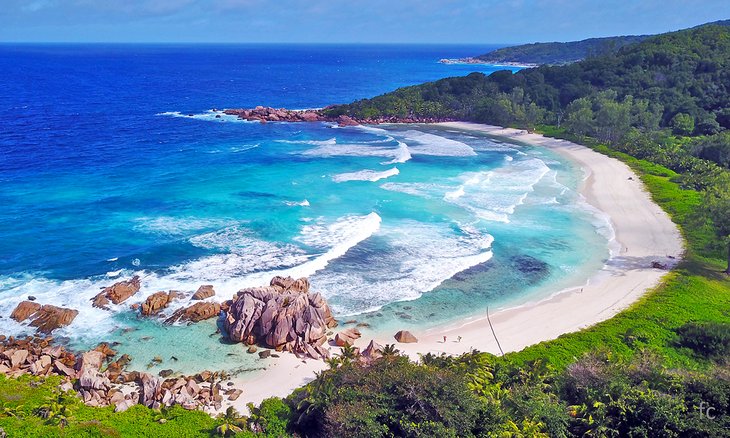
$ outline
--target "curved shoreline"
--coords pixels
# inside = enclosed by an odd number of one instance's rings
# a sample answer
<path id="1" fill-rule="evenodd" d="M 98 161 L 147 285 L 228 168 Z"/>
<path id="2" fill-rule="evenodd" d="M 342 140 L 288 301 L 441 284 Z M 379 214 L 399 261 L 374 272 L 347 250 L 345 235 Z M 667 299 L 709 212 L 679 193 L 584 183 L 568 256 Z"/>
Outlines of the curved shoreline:
<path id="1" fill-rule="evenodd" d="M 653 202 L 635 173 L 624 163 L 577 144 L 520 130 L 463 122 L 445 122 L 437 125 L 460 130 L 473 131 L 547 148 L 580 165 L 588 175 L 579 189 L 588 204 L 609 216 L 620 252 L 610 258 L 601 270 L 594 274 L 584 286 L 555 292 L 545 299 L 501 310 L 490 315 L 491 322 L 504 352 L 518 351 L 530 345 L 554 339 L 563 334 L 580 330 L 611 318 L 641 298 L 647 290 L 659 284 L 667 270 L 651 268 L 654 260 L 671 267 L 682 257 L 684 249 L 683 240 L 677 227 L 663 210 Z M 416 344 L 396 344 L 397 348 L 415 360 L 419 354 L 433 353 L 461 354 L 474 349 L 499 355 L 500 351 L 485 315 L 470 317 L 461 322 L 437 326 L 413 333 L 420 339 Z M 272 367 L 252 377 L 239 378 L 245 392 L 233 406 L 244 411 L 247 402 L 257 403 L 270 396 L 285 396 L 314 378 L 314 372 L 328 367 L 321 361 L 302 361 L 291 355 L 286 355 L 272 363 Z M 376 333 L 374 339 L 381 344 L 394 343 L 391 333 Z M 355 345 L 362 348 L 370 341 L 370 337 L 363 337 Z"/>
<path id="2" fill-rule="evenodd" d="M 625 163 L 574 143 L 514 129 L 460 122 L 450 122 L 439 125 L 457 129 L 475 131 L 547 148 L 575 162 L 585 170 L 587 175 L 579 190 L 588 204 L 608 215 L 614 230 L 619 253 L 612 256 L 600 271 L 594 274 L 584 286 L 555 292 L 545 299 L 501 310 L 489 316 L 504 352 L 518 351 L 528 346 L 553 339 L 563 334 L 580 330 L 611 318 L 635 302 L 649 289 L 658 284 L 668 270 L 651 268 L 654 260 L 670 267 L 677 263 L 684 251 L 683 239 L 677 227 L 660 207 L 654 203 L 636 174 Z M 435 353 L 460 354 L 473 348 L 499 355 L 499 350 L 485 315 L 465 321 L 457 326 L 434 327 L 423 332 L 418 344 L 399 345 L 400 349 L 415 359 L 419 353 Z M 460 335 L 462 342 L 455 342 Z"/>

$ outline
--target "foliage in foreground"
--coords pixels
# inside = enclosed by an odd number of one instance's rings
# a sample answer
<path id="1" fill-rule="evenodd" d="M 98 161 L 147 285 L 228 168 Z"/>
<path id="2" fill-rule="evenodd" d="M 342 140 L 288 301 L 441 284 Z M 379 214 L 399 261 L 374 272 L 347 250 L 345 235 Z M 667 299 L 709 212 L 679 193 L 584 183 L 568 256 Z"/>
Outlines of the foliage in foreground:
<path id="1" fill-rule="evenodd" d="M 178 406 L 156 410 L 137 405 L 122 413 L 114 413 L 113 407 L 99 408 L 86 407 L 74 392 L 61 392 L 58 388 L 61 379 L 57 376 L 42 378 L 25 375 L 16 379 L 0 376 L 0 426 L 9 437 L 168 437 L 257 436 L 274 437 L 287 436 L 286 431 L 290 410 L 280 399 L 267 399 L 258 407 L 251 406 L 250 416 L 244 417 L 231 408 L 217 419 L 201 411 L 188 411 Z"/>

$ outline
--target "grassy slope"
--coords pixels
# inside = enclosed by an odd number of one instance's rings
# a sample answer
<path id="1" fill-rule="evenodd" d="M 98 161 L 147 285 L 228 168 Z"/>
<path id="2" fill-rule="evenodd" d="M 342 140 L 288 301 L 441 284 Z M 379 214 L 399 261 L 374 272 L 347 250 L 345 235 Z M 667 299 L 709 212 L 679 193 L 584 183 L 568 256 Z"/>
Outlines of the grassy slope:
<path id="1" fill-rule="evenodd" d="M 687 243 L 687 255 L 678 267 L 666 276 L 663 282 L 630 307 L 613 318 L 585 330 L 564 335 L 555 340 L 529 347 L 519 352 L 507 355 L 505 359 L 517 365 L 538 359 L 560 369 L 598 346 L 616 356 L 629 358 L 636 351 L 646 349 L 656 352 L 665 358 L 669 366 L 688 368 L 704 367 L 705 363 L 695 358 L 690 352 L 671 348 L 675 335 L 673 330 L 689 321 L 707 321 L 730 322 L 730 280 L 720 272 L 724 269 L 722 253 L 712 246 L 715 239 L 708 225 L 697 221 L 695 213 L 702 208 L 702 197 L 697 191 L 682 189 L 675 181 L 677 174 L 658 165 L 617 152 L 584 138 L 577 139 L 551 127 L 543 127 L 542 132 L 547 135 L 575 140 L 593 147 L 596 151 L 623 160 L 639 174 L 655 202 L 665 210 L 679 226 Z"/>
<path id="2" fill-rule="evenodd" d="M 0 425 L 10 437 L 112 437 L 116 436 L 153 437 L 171 436 L 178 437 L 208 437 L 219 422 L 201 411 L 187 411 L 178 407 L 161 412 L 152 410 L 142 406 L 135 406 L 122 413 L 113 413 L 113 407 L 99 408 L 86 407 L 79 399 L 72 396 L 65 397 L 61 404 L 67 409 L 63 414 L 68 419 L 69 425 L 63 428 L 57 426 L 58 418 L 45 420 L 33 413 L 38 407 L 47 406 L 58 401 L 59 393 L 57 387 L 61 379 L 56 376 L 42 379 L 26 376 L 16 379 L 11 379 L 0 376 Z M 164 418 L 164 423 L 159 422 Z"/>

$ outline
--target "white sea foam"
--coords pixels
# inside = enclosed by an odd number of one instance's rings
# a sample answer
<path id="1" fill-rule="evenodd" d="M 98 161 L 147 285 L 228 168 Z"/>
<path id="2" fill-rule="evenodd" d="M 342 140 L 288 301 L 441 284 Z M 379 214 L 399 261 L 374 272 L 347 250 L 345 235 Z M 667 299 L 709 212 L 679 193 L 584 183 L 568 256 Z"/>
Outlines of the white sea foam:
<path id="1" fill-rule="evenodd" d="M 409 195 L 427 198 L 432 198 L 442 196 L 445 191 L 449 189 L 449 187 L 442 185 L 430 183 L 410 183 L 406 182 L 400 183 L 389 182 L 380 185 L 380 188 L 390 191 L 404 193 Z"/>
<path id="2" fill-rule="evenodd" d="M 349 144 L 327 143 L 322 143 L 311 149 L 301 152 L 301 155 L 313 157 L 328 158 L 342 156 L 369 157 L 376 157 L 391 158 L 391 160 L 382 164 L 388 164 L 401 163 L 410 159 L 410 154 L 406 145 L 399 143 L 398 147 L 390 147 L 370 144 L 354 143 Z"/>
<path id="3" fill-rule="evenodd" d="M 90 300 L 104 287 L 110 284 L 111 279 L 91 279 L 58 281 L 49 279 L 39 276 L 19 282 L 8 288 L 3 288 L 0 298 L 0 313 L 9 315 L 18 303 L 26 299 L 30 295 L 35 296 L 38 303 L 52 305 L 79 310 L 79 315 L 74 320 L 71 326 L 53 332 L 56 337 L 70 336 L 83 339 L 95 339 L 118 328 L 120 324 L 111 318 L 108 311 L 92 307 Z M 9 319 L 3 319 L 3 334 L 12 335 L 32 332 L 26 323 L 19 324 Z"/>
<path id="4" fill-rule="evenodd" d="M 123 269 L 121 269 L 114 271 L 110 271 L 106 273 L 106 276 L 110 278 L 114 278 L 120 276 L 120 275 L 123 271 Z"/>
<path id="5" fill-rule="evenodd" d="M 260 147 L 260 143 L 256 143 L 252 144 L 248 144 L 237 146 L 231 147 L 229 150 L 234 153 L 242 152 L 256 148 Z"/>
<path id="6" fill-rule="evenodd" d="M 465 193 L 465 189 L 464 185 L 460 185 L 456 190 L 448 192 L 444 195 L 444 199 L 450 201 L 452 201 L 462 197 Z"/>
<path id="7" fill-rule="evenodd" d="M 484 172 L 467 172 L 458 177 L 461 182 L 458 188 L 445 194 L 443 200 L 459 206 L 484 220 L 509 223 L 509 218 L 514 212 L 516 207 L 522 204 L 534 187 L 550 170 L 544 162 L 536 157 L 523 160 L 507 162 L 506 166 Z"/>
<path id="8" fill-rule="evenodd" d="M 148 217 L 140 217 L 135 219 L 135 230 L 151 233 L 176 236 L 181 235 L 186 235 L 196 231 L 211 229 L 217 229 L 237 224 L 237 222 L 229 219 L 211 218 L 181 217 L 164 216 Z"/>
<path id="9" fill-rule="evenodd" d="M 295 144 L 305 144 L 317 146 L 321 146 L 336 145 L 336 139 L 335 137 L 325 140 L 276 140 L 280 143 Z"/>
<path id="10" fill-rule="evenodd" d="M 290 275 L 296 277 L 309 276 L 326 267 L 330 261 L 344 255 L 347 251 L 372 235 L 379 229 L 381 218 L 375 213 L 363 216 L 345 216 L 331 223 L 327 223 L 320 219 L 316 223 L 304 225 L 295 240 L 317 251 L 309 252 L 293 244 L 284 244 L 265 241 L 252 236 L 250 231 L 240 228 L 228 229 L 195 237 L 190 241 L 195 245 L 210 249 L 218 249 L 226 252 L 205 257 L 174 267 L 171 275 L 160 278 L 168 284 L 162 288 L 174 288 L 188 283 L 191 289 L 195 282 L 206 281 L 215 282 L 224 291 L 235 292 L 238 288 L 266 284 L 273 275 Z"/>
<path id="11" fill-rule="evenodd" d="M 339 174 L 332 177 L 332 180 L 338 183 L 349 181 L 369 181 L 373 182 L 400 174 L 399 169 L 395 167 L 384 171 L 366 170 Z"/>
<path id="12" fill-rule="evenodd" d="M 110 258 L 105 261 L 109 262 L 114 262 L 118 260 L 118 257 L 113 257 L 115 258 Z"/>
<path id="13" fill-rule="evenodd" d="M 359 125 L 352 127 L 354 128 L 363 131 L 375 134 L 383 135 L 387 136 L 389 133 L 389 131 L 385 129 L 369 125 Z"/>
<path id="14" fill-rule="evenodd" d="M 416 299 L 458 273 L 473 266 L 487 262 L 492 256 L 490 249 L 493 239 L 489 234 L 472 229 L 454 230 L 445 224 L 428 224 L 407 220 L 380 230 L 379 235 L 388 241 L 388 249 L 376 258 L 368 259 L 360 266 L 350 266 L 345 270 L 338 269 L 322 271 L 313 276 L 312 280 L 330 301 L 339 314 L 355 314 L 377 309 L 390 302 Z"/>
<path id="15" fill-rule="evenodd" d="M 303 226 L 301 232 L 295 239 L 307 246 L 320 249 L 327 248 L 343 247 L 343 245 L 349 248 L 375 233 L 380 228 L 381 218 L 377 213 L 373 212 L 364 216 L 351 215 L 342 217 L 331 223 L 327 223 L 323 218 L 318 219 L 314 224 L 310 224 Z"/>
<path id="16" fill-rule="evenodd" d="M 289 206 L 306 206 L 306 207 L 310 206 L 309 200 L 305 199 L 301 201 L 284 201 L 285 204 Z"/>
<path id="17" fill-rule="evenodd" d="M 243 120 L 234 115 L 230 115 L 226 114 L 221 111 L 209 110 L 203 113 L 188 113 L 184 114 L 178 111 L 168 111 L 155 114 L 158 116 L 164 116 L 208 121 L 221 122 L 229 122 L 252 123 L 258 123 L 255 122 Z"/>
<path id="18" fill-rule="evenodd" d="M 433 134 L 423 132 L 414 130 L 410 130 L 400 133 L 393 133 L 395 137 L 402 136 L 407 141 L 410 154 L 415 155 L 448 156 L 473 156 L 477 154 L 469 145 L 455 140 Z"/>
<path id="19" fill-rule="evenodd" d="M 395 153 L 395 157 L 391 160 L 386 162 L 382 162 L 381 164 L 386 165 L 393 164 L 404 163 L 411 160 L 412 156 L 409 149 L 407 144 L 398 140 L 398 148 Z"/>

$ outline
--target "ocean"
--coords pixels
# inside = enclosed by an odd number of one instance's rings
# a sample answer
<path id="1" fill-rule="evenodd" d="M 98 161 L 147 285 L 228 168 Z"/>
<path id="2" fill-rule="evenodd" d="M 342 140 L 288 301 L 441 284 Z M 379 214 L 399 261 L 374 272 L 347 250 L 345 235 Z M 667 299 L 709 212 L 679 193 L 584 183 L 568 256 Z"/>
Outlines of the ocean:
<path id="1" fill-rule="evenodd" d="M 151 367 L 189 372 L 206 368 L 248 372 L 261 366 L 239 346 L 226 344 L 212 321 L 189 326 L 166 326 L 156 319 L 142 318 L 128 307 L 161 290 L 195 291 L 201 284 L 213 284 L 218 301 L 227 299 L 240 288 L 267 284 L 272 275 L 310 276 L 313 289 L 325 295 L 338 319 L 367 323 L 369 332 L 422 329 L 437 324 L 453 324 L 492 309 L 522 304 L 585 282 L 607 260 L 612 232 L 606 218 L 586 205 L 576 190 L 584 177 L 580 168 L 547 150 L 472 133 L 424 125 L 339 127 L 326 123 L 299 124 L 243 122 L 215 110 L 262 105 L 294 109 L 315 108 L 377 95 L 402 86 L 479 71 L 489 74 L 503 67 L 438 63 L 438 59 L 470 56 L 496 48 L 487 46 L 311 45 L 0 45 L 0 270 L 0 332 L 7 335 L 29 333 L 28 327 L 7 318 L 17 303 L 31 295 L 39 301 L 80 310 L 72 325 L 53 334 L 80 349 L 106 340 L 134 358 L 132 366 L 144 370 L 155 355 L 165 357 L 165 363 Z M 142 276 L 142 291 L 109 311 L 91 307 L 90 299 L 103 287 L 136 274 Z"/>

